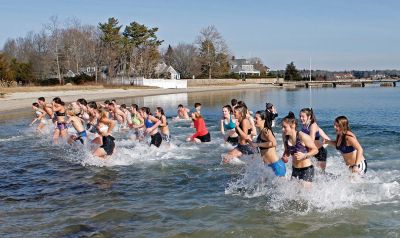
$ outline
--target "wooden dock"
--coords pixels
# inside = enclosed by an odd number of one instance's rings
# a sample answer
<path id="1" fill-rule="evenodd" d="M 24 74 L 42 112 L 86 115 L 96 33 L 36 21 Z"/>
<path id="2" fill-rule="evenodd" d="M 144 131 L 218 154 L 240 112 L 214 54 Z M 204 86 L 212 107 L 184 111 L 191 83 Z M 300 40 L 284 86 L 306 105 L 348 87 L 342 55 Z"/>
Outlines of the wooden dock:
<path id="1" fill-rule="evenodd" d="M 369 84 L 378 84 L 382 87 L 396 87 L 396 85 L 400 80 L 400 79 L 389 79 L 377 80 L 359 79 L 356 79 L 352 80 L 338 80 L 316 81 L 284 81 L 276 82 L 275 85 L 278 85 L 284 87 L 292 88 L 303 87 L 307 88 L 312 87 L 334 87 L 341 86 L 360 87 L 364 87 Z"/>

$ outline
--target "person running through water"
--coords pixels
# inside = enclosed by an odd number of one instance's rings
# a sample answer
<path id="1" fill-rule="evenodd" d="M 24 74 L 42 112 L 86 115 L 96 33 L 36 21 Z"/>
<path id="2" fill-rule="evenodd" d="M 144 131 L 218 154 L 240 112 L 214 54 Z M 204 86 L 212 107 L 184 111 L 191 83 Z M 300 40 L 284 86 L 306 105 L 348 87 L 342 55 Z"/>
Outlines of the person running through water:
<path id="1" fill-rule="evenodd" d="M 181 104 L 179 104 L 178 107 L 177 111 L 177 115 L 176 119 L 181 119 L 186 120 L 190 119 L 189 114 L 188 114 L 190 110 L 187 108 L 186 108 Z"/>
<path id="2" fill-rule="evenodd" d="M 58 97 L 57 97 L 53 99 L 52 105 L 52 109 L 55 114 L 55 118 L 57 125 L 54 131 L 53 138 L 54 143 L 57 144 L 58 142 L 59 137 L 61 136 L 61 138 L 66 139 L 67 137 L 67 129 L 65 115 L 66 117 L 65 110 L 65 103 Z"/>
<path id="3" fill-rule="evenodd" d="M 155 117 L 161 122 L 159 126 L 161 133 L 162 138 L 164 142 L 169 143 L 170 141 L 170 133 L 166 116 L 165 117 L 164 111 L 162 107 L 158 107 L 156 108 Z"/>
<path id="4" fill-rule="evenodd" d="M 276 108 L 275 107 L 272 103 L 266 103 L 265 117 L 272 121 L 272 127 L 276 126 L 275 125 L 275 118 L 278 117 L 278 113 Z"/>
<path id="5" fill-rule="evenodd" d="M 265 118 L 265 111 L 257 111 L 255 117 L 255 122 L 256 126 L 260 131 L 257 138 L 256 143 L 249 139 L 248 143 L 252 146 L 259 149 L 264 164 L 271 168 L 275 175 L 279 177 L 284 177 L 286 174 L 286 167 L 284 162 L 278 157 L 276 149 L 277 144 L 276 139 L 271 127 L 272 123 L 271 118 Z"/>
<path id="6" fill-rule="evenodd" d="M 329 141 L 330 139 L 325 133 L 318 125 L 316 121 L 316 119 L 312 109 L 308 108 L 303 108 L 300 112 L 300 120 L 302 124 L 302 128 L 301 131 L 309 135 L 314 142 L 317 148 L 318 148 L 318 152 L 315 156 L 318 162 L 318 167 L 323 171 L 325 171 L 326 166 L 327 154 L 327 150 L 323 147 L 323 143 L 320 140 L 321 136 L 322 137 L 324 141 Z"/>
<path id="7" fill-rule="evenodd" d="M 225 155 L 223 159 L 223 163 L 228 163 L 234 158 L 238 158 L 242 156 L 243 155 L 250 155 L 255 153 L 255 152 L 254 148 L 249 145 L 248 141 L 252 139 L 252 131 L 250 123 L 247 117 L 247 109 L 245 105 L 237 105 L 234 110 L 234 114 L 236 119 L 237 119 L 235 128 L 236 132 L 239 136 L 239 142 L 237 146 L 226 155 Z"/>
<path id="8" fill-rule="evenodd" d="M 235 146 L 238 144 L 238 139 L 239 141 L 238 135 L 235 130 L 236 124 L 236 119 L 234 118 L 232 109 L 230 105 L 225 105 L 222 109 L 222 113 L 223 113 L 221 121 L 221 127 L 220 131 L 224 137 L 224 141 L 229 143 Z"/>
<path id="9" fill-rule="evenodd" d="M 120 107 L 117 107 L 115 103 L 114 105 L 114 102 L 112 102 L 108 104 L 108 108 L 112 114 L 115 121 L 116 120 L 119 124 L 119 129 L 123 129 L 126 127 L 124 127 L 126 123 L 126 116 L 124 112 L 122 111 L 121 111 Z"/>
<path id="10" fill-rule="evenodd" d="M 132 104 L 130 108 L 131 112 L 132 121 L 131 126 L 134 132 L 134 135 L 133 140 L 135 140 L 142 137 L 143 135 L 144 130 L 143 129 L 144 125 L 144 121 L 139 112 L 139 109 L 137 104 Z"/>
<path id="11" fill-rule="evenodd" d="M 39 121 L 39 124 L 36 129 L 38 132 L 42 132 L 44 127 L 46 126 L 47 122 L 45 116 L 46 118 L 46 112 L 42 109 L 41 109 L 39 104 L 37 102 L 33 103 L 32 104 L 32 108 L 35 112 L 35 118 L 30 124 L 31 127 L 36 121 Z"/>
<path id="12" fill-rule="evenodd" d="M 202 107 L 201 103 L 196 102 L 194 105 L 195 111 L 199 113 L 200 115 L 201 113 L 201 107 Z"/>
<path id="13" fill-rule="evenodd" d="M 71 144 L 76 141 L 80 141 L 84 145 L 87 139 L 87 134 L 81 119 L 82 118 L 78 117 L 80 110 L 79 106 L 75 106 L 71 103 L 68 107 L 67 111 L 66 111 L 68 118 L 66 122 L 68 124 L 72 124 L 72 125 L 76 131 L 76 135 L 71 135 L 69 138 L 68 143 Z"/>
<path id="14" fill-rule="evenodd" d="M 295 116 L 293 112 L 289 112 L 287 116 L 283 118 L 282 125 L 282 139 L 284 143 L 284 151 L 282 159 L 286 163 L 291 155 L 292 161 L 292 173 L 291 177 L 297 179 L 302 180 L 305 187 L 310 187 L 314 177 L 314 168 L 312 164 L 311 157 L 316 155 L 319 152 L 313 141 L 309 135 L 300 131 L 297 131 L 297 122 Z"/>
<path id="15" fill-rule="evenodd" d="M 145 128 L 144 136 L 149 135 L 151 136 L 151 139 L 150 146 L 153 145 L 159 148 L 162 142 L 162 137 L 158 130 L 158 127 L 161 123 L 161 121 L 151 115 L 150 108 L 146 107 L 143 107 L 140 109 L 140 113 L 144 121 L 144 125 L 146 129 Z"/>
<path id="16" fill-rule="evenodd" d="M 344 116 L 340 116 L 335 119 L 334 124 L 336 135 L 336 140 L 332 141 L 329 141 L 329 144 L 336 147 L 336 149 L 340 151 L 346 164 L 348 167 L 351 173 L 355 174 L 364 175 L 367 171 L 367 161 L 363 154 L 363 149 L 355 135 L 350 129 L 349 120 Z"/>
<path id="17" fill-rule="evenodd" d="M 48 116 L 54 123 L 55 121 L 55 120 L 53 121 L 54 117 L 53 107 L 52 104 L 49 104 L 45 102 L 45 98 L 43 97 L 39 97 L 37 103 L 38 101 L 38 103 L 46 113 Z"/>
<path id="18" fill-rule="evenodd" d="M 122 104 L 120 107 L 120 109 L 125 115 L 125 119 L 126 117 L 125 123 L 123 128 L 126 129 L 131 128 L 132 126 L 132 117 L 131 112 L 127 109 L 126 104 Z"/>
<path id="19" fill-rule="evenodd" d="M 113 154 L 115 149 L 115 139 L 111 134 L 112 131 L 115 126 L 115 122 L 113 120 L 109 119 L 109 112 L 103 109 L 99 111 L 99 118 L 97 126 L 97 131 L 99 135 L 100 136 L 92 141 L 94 143 L 100 144 L 100 147 L 96 149 L 92 152 L 93 154 L 94 155 L 102 159 L 105 159 Z"/>
<path id="20" fill-rule="evenodd" d="M 205 142 L 209 142 L 211 141 L 211 137 L 209 132 L 207 128 L 204 120 L 200 113 L 196 111 L 191 114 L 193 122 L 193 125 L 196 130 L 196 133 L 186 139 L 187 142 L 191 142 L 190 141 L 198 143 Z"/>

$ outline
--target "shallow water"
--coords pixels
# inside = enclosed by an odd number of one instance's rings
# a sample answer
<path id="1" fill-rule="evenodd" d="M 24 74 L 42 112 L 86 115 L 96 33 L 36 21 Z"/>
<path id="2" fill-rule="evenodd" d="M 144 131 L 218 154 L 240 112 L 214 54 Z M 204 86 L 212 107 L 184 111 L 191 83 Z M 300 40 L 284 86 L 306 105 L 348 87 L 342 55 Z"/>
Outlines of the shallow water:
<path id="1" fill-rule="evenodd" d="M 400 149 L 400 93 L 400 88 L 360 88 L 312 89 L 312 102 L 319 124 L 330 136 L 334 137 L 333 118 L 342 114 L 348 116 L 353 130 L 363 146 L 369 167 L 365 178 L 352 182 L 340 155 L 333 148 L 328 148 L 328 176 L 317 175 L 316 180 L 311 190 L 303 190 L 296 181 L 274 179 L 270 171 L 261 164 L 259 160 L 248 157 L 243 159 L 247 164 L 240 166 L 220 166 L 220 155 L 229 151 L 230 147 L 225 145 L 218 131 L 221 106 L 229 103 L 231 98 L 243 99 L 252 111 L 263 109 L 266 101 L 277 104 L 280 119 L 290 110 L 298 114 L 299 109 L 309 106 L 309 89 L 292 90 L 270 89 L 182 94 L 123 99 L 117 102 L 129 104 L 133 102 L 152 107 L 163 106 L 168 116 L 174 115 L 178 103 L 191 106 L 196 102 L 202 102 L 204 116 L 212 137 L 212 143 L 197 145 L 185 142 L 185 137 L 193 132 L 189 122 L 169 122 L 172 138 L 171 147 L 150 148 L 144 143 L 133 142 L 127 133 L 114 133 L 118 150 L 108 161 L 101 161 L 90 156 L 86 148 L 78 146 L 52 145 L 49 135 L 37 135 L 32 128 L 25 126 L 31 121 L 30 117 L 0 121 L 0 237 L 217 237 L 400 237 L 400 160 L 398 156 Z M 283 152 L 280 128 L 275 128 L 279 146 L 278 153 Z M 288 174 L 292 170 L 288 163 Z"/>

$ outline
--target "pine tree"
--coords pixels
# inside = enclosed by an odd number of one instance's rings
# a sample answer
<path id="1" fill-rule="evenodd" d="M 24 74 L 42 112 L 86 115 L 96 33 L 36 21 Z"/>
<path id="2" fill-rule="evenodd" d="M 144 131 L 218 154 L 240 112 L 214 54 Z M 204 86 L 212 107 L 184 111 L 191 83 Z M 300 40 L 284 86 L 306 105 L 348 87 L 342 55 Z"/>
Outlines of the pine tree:
<path id="1" fill-rule="evenodd" d="M 294 64 L 294 62 L 292 62 L 286 66 L 285 74 L 284 79 L 287 81 L 300 81 L 302 79 L 300 74 L 298 70 L 296 68 Z"/>

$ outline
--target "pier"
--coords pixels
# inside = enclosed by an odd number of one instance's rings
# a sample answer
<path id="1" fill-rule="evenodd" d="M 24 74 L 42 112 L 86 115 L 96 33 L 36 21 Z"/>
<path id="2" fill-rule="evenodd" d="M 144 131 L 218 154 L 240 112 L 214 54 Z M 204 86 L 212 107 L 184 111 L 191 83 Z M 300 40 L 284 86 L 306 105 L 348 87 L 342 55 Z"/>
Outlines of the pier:
<path id="1" fill-rule="evenodd" d="M 313 87 L 334 87 L 334 88 L 340 85 L 344 86 L 357 87 L 364 87 L 369 84 L 380 84 L 381 87 L 396 87 L 396 85 L 400 80 L 400 79 L 388 79 L 378 80 L 360 79 L 357 79 L 353 80 L 338 80 L 316 81 L 283 81 L 276 83 L 278 85 L 284 87 L 294 88 L 301 87 L 309 88 L 310 86 Z"/>

